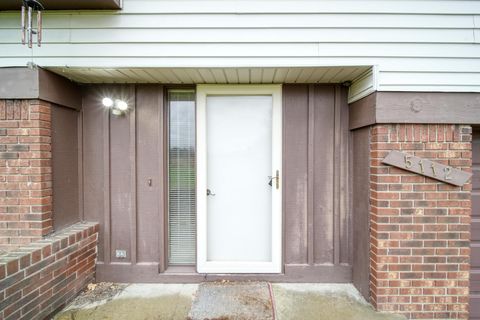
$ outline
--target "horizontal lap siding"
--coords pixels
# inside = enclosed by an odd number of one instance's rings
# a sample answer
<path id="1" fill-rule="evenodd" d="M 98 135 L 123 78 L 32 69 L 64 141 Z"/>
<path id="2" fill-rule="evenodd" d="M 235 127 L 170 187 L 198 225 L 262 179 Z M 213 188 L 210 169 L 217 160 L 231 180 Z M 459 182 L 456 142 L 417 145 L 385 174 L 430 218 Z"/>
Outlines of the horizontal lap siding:
<path id="1" fill-rule="evenodd" d="M 298 43 L 307 42 L 348 43 L 378 42 L 389 43 L 412 43 L 412 36 L 416 41 L 431 44 L 454 43 L 458 44 L 475 42 L 471 28 L 435 29 L 415 29 L 403 27 L 396 29 L 364 28 L 358 29 L 354 27 L 339 28 L 302 25 L 296 26 L 292 22 L 292 26 L 265 27 L 261 25 L 251 25 L 249 29 L 233 26 L 190 26 L 188 30 L 183 26 L 179 25 L 167 27 L 146 25 L 142 28 L 148 28 L 139 33 L 140 27 L 131 25 L 127 28 L 117 29 L 110 32 L 98 33 L 98 29 L 91 28 L 67 29 L 46 29 L 45 34 L 44 44 L 56 44 L 66 42 L 73 44 L 108 43 L 166 43 L 237 43 L 241 42 L 252 43 L 268 43 L 287 42 Z M 2 30 L 4 44 L 18 44 L 18 26 Z M 48 51 L 38 49 L 38 53 L 47 53 Z M 188 16 L 176 18 L 183 19 L 188 20 Z M 273 34 L 273 30 L 280 31 Z M 322 19 L 321 15 L 315 18 Z M 297 19 L 303 19 L 300 15 Z"/>
<path id="2" fill-rule="evenodd" d="M 378 89 L 385 91 L 393 90 L 410 91 L 480 91 L 479 79 L 480 3 L 473 1 L 321 1 L 277 1 L 273 7 L 271 1 L 252 0 L 248 1 L 175 1 L 171 0 L 151 1 L 124 0 L 124 10 L 116 12 L 46 12 L 44 20 L 44 47 L 33 49 L 33 61 L 43 66 L 112 67 L 219 67 L 358 65 L 376 65 L 378 72 Z M 23 66 L 32 58 L 32 51 L 19 44 L 19 13 L 0 13 L 0 48 L 1 66 Z"/>

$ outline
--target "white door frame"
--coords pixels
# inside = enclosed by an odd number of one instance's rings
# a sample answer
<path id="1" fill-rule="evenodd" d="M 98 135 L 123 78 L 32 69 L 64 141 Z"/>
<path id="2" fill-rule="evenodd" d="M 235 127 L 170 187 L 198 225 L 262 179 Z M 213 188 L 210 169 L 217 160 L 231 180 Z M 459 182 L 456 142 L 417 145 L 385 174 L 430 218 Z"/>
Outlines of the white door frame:
<path id="1" fill-rule="evenodd" d="M 197 272 L 202 273 L 280 273 L 282 268 L 282 184 L 283 180 L 282 169 L 282 89 L 281 85 L 197 85 L 196 113 L 197 119 L 196 139 L 197 149 L 197 188 L 196 192 L 197 204 Z M 230 95 L 267 95 L 272 96 L 273 107 L 272 133 L 272 176 L 276 176 L 276 170 L 279 170 L 279 188 L 277 189 L 274 182 L 272 190 L 272 237 L 271 241 L 272 255 L 272 261 L 268 262 L 236 261 L 207 261 L 207 197 L 206 193 L 207 185 L 207 177 L 206 102 L 209 95 L 225 96 Z"/>

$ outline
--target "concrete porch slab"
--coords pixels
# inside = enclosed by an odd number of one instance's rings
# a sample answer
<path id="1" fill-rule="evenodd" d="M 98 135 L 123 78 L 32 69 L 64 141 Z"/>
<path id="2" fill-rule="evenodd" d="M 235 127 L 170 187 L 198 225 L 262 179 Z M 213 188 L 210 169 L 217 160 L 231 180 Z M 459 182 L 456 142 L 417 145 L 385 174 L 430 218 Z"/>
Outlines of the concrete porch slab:
<path id="1" fill-rule="evenodd" d="M 366 302 L 353 285 L 349 284 L 272 284 L 276 315 L 277 320 L 307 319 L 344 320 L 395 320 L 406 319 L 402 316 L 375 312 L 370 304 Z"/>
<path id="2" fill-rule="evenodd" d="M 194 320 L 217 319 L 245 319 L 268 320 L 274 320 L 274 311 L 268 282 L 212 282 L 210 283 L 201 283 L 188 318 Z"/>
<path id="3" fill-rule="evenodd" d="M 159 319 L 184 320 L 291 320 L 299 319 L 306 320 L 394 320 L 405 319 L 400 316 L 375 312 L 351 284 L 272 284 L 265 282 L 207 282 L 199 284 L 135 284 L 129 285 L 100 283 L 92 286 L 78 297 L 53 319 L 58 320 L 100 320 L 155 320 Z"/>
<path id="4" fill-rule="evenodd" d="M 123 284 L 101 283 L 79 295 L 76 299 L 54 317 L 55 320 L 139 320 L 158 320 L 162 319 L 177 320 L 185 320 L 191 307 L 194 295 L 198 288 L 198 284 L 133 284 L 129 285 Z"/>

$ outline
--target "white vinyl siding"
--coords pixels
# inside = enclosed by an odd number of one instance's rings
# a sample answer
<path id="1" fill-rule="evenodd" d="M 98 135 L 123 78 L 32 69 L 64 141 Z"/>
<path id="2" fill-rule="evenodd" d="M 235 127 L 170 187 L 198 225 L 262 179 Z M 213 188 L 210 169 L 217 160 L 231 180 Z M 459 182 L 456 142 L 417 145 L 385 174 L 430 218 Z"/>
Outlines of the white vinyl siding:
<path id="1" fill-rule="evenodd" d="M 439 0 L 435 1 L 377 0 L 354 1 L 340 0 L 194 0 L 124 0 L 124 9 L 118 12 L 84 11 L 46 12 L 44 19 L 44 47 L 30 50 L 19 44 L 19 13 L 0 13 L 0 66 L 24 66 L 30 60 L 43 67 L 122 68 L 202 68 L 219 67 L 232 68 L 281 67 L 360 66 L 374 66 L 375 73 L 369 86 L 381 91 L 453 91 L 480 92 L 480 1 Z M 361 96 L 361 92 L 351 92 L 351 97 Z M 364 89 L 365 83 L 357 86 Z"/>

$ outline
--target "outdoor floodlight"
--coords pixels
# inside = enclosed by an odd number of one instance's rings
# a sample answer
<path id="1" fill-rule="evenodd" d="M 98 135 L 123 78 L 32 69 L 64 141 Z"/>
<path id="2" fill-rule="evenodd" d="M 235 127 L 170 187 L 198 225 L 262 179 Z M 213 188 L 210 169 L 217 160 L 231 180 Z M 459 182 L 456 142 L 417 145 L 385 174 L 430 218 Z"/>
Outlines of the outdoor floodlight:
<path id="1" fill-rule="evenodd" d="M 114 103 L 112 99 L 108 97 L 106 97 L 102 99 L 102 103 L 104 106 L 109 108 L 113 106 Z"/>
<path id="2" fill-rule="evenodd" d="M 107 96 L 101 99 L 101 101 L 103 106 L 110 109 L 113 115 L 120 115 L 124 114 L 128 111 L 129 107 L 127 102 L 125 100 L 119 99 L 115 99 Z"/>
<path id="3" fill-rule="evenodd" d="M 121 111 L 125 111 L 128 110 L 128 105 L 125 101 L 117 99 L 115 102 L 115 108 Z"/>

